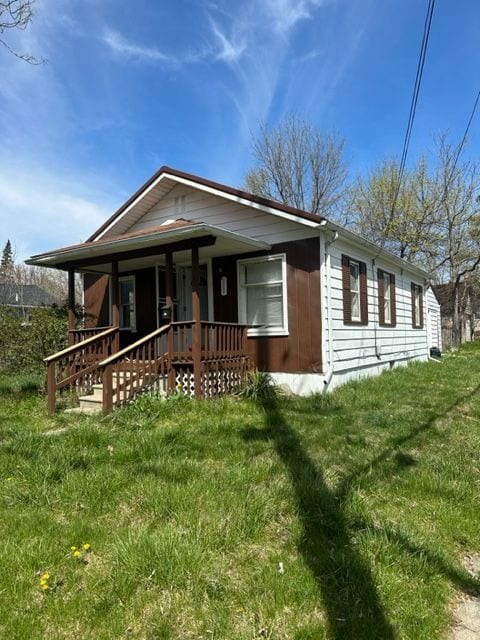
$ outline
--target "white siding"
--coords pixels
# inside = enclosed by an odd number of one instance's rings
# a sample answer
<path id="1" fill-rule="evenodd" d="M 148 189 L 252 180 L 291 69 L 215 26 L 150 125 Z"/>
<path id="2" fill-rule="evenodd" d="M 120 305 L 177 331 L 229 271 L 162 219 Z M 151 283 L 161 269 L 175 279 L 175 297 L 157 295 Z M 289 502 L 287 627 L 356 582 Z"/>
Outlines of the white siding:
<path id="1" fill-rule="evenodd" d="M 325 249 L 331 256 L 331 295 L 333 346 L 333 363 L 334 377 L 332 386 L 351 377 L 373 373 L 411 359 L 426 359 L 428 354 L 426 305 L 424 300 L 424 327 L 420 329 L 412 328 L 411 295 L 411 282 L 424 286 L 422 279 L 408 269 L 408 264 L 402 269 L 382 257 L 378 257 L 359 246 L 338 239 Z M 368 326 L 346 325 L 343 320 L 343 292 L 341 254 L 365 263 L 367 268 L 368 298 Z M 396 326 L 379 327 L 377 285 L 377 268 L 395 274 L 396 312 Z M 324 360 L 327 369 L 331 364 L 328 360 L 329 337 L 328 332 L 328 309 L 327 276 L 325 276 L 325 283 L 322 301 L 324 308 L 324 342 L 326 349 Z"/>
<path id="2" fill-rule="evenodd" d="M 274 244 L 318 235 L 318 231 L 308 227 L 267 213 L 263 213 L 253 208 L 182 185 L 177 185 L 159 202 L 154 206 L 137 222 L 128 231 L 133 232 L 161 225 L 168 220 L 183 218 L 187 220 L 201 222 L 222 227 L 227 230 L 252 237 L 270 244 Z M 178 200 L 185 195 L 184 201 Z"/>
<path id="3" fill-rule="evenodd" d="M 426 318 L 428 334 L 428 340 L 429 348 L 432 347 L 438 348 L 441 352 L 442 348 L 441 314 L 440 306 L 430 286 L 426 293 L 426 300 L 427 316 Z"/>

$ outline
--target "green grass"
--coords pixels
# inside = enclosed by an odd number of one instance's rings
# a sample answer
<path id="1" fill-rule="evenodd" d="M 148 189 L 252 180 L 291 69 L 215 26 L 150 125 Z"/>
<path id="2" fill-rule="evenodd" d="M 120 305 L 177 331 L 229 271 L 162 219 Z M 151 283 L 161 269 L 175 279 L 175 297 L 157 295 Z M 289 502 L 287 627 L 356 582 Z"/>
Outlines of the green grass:
<path id="1" fill-rule="evenodd" d="M 231 398 L 200 403 L 176 397 L 166 402 L 142 397 L 135 405 L 106 417 L 48 416 L 39 380 L 0 376 L 0 637 L 10 639 L 162 639 L 177 638 L 250 640 L 264 638 L 280 640 L 442 638 L 451 622 L 451 602 L 458 592 L 477 592 L 479 586 L 461 566 L 463 555 L 480 551 L 480 454 L 480 346 L 470 345 L 436 363 L 420 363 L 341 388 L 333 394 L 302 399 L 281 398 L 259 403 Z M 90 543 L 92 549 L 76 560 L 69 547 Z M 40 592 L 41 572 L 49 571 L 49 592 Z"/>

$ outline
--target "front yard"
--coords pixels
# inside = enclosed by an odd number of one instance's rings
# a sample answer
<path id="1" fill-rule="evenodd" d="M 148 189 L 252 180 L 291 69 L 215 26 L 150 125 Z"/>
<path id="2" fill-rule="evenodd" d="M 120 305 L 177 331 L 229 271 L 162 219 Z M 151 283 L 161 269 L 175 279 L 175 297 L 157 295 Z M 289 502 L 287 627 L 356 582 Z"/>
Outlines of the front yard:
<path id="1" fill-rule="evenodd" d="M 106 417 L 59 416 L 47 419 L 45 398 L 35 391 L 35 379 L 0 377 L 0 637 L 10 639 L 161 639 L 178 638 L 250 640 L 257 639 L 428 639 L 445 637 L 452 620 L 451 604 L 460 593 L 477 593 L 480 586 L 461 565 L 466 555 L 480 552 L 480 345 L 470 345 L 436 363 L 417 364 L 374 379 L 351 384 L 328 396 L 280 400 L 262 405 L 233 399 L 199 403 L 175 397 L 166 402 L 143 398 L 135 405 Z"/>

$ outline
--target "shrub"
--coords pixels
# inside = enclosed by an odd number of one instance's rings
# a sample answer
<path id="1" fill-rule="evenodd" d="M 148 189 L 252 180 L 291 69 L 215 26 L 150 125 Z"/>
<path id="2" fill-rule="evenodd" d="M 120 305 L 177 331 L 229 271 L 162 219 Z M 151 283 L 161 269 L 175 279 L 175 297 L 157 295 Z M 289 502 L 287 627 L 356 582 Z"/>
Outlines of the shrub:
<path id="1" fill-rule="evenodd" d="M 272 380 L 271 376 L 267 373 L 255 369 L 248 372 L 244 381 L 236 394 L 240 397 L 257 401 L 274 400 L 277 396 L 277 390 Z"/>
<path id="2" fill-rule="evenodd" d="M 65 309 L 55 308 L 40 308 L 33 310 L 29 321 L 19 316 L 7 306 L 0 306 L 0 370 L 14 371 L 31 370 L 41 367 L 43 359 L 66 346 L 67 334 L 67 314 Z"/>

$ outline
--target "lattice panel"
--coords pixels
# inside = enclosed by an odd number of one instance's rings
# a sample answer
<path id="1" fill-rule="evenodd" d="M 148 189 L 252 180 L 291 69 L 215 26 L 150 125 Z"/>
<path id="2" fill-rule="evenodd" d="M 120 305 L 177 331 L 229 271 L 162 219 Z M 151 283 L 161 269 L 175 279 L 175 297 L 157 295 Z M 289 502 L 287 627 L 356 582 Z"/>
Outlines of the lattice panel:
<path id="1" fill-rule="evenodd" d="M 180 368 L 176 370 L 175 381 L 175 391 L 194 397 L 195 393 L 194 378 L 193 370 Z"/>

